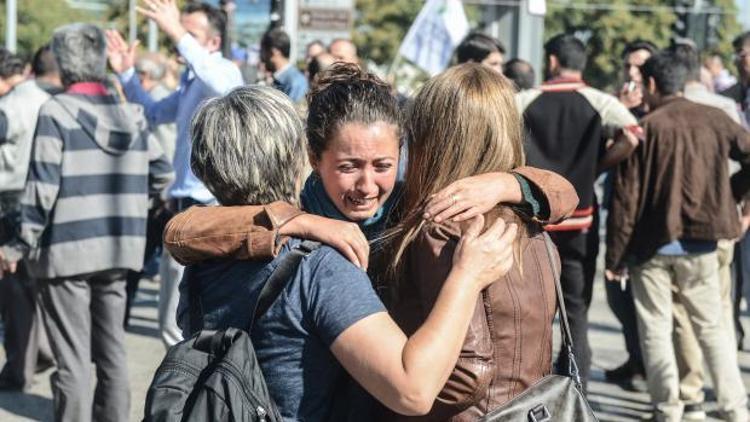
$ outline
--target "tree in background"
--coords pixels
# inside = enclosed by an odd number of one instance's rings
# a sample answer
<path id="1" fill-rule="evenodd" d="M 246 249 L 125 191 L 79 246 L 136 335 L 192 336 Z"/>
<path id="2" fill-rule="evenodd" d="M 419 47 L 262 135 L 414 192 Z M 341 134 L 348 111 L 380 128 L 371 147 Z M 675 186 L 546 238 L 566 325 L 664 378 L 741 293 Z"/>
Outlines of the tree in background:
<path id="1" fill-rule="evenodd" d="M 57 27 L 74 22 L 86 22 L 98 24 L 107 29 L 117 29 L 127 37 L 128 31 L 128 0 L 111 0 L 109 6 L 105 11 L 97 13 L 70 7 L 65 0 L 17 0 L 17 14 L 18 18 L 17 27 L 17 52 L 23 56 L 30 57 L 40 47 L 50 40 L 53 32 Z M 148 28 L 147 19 L 137 14 L 138 38 L 144 44 L 147 38 Z M 0 28 L 5 28 L 5 0 L 0 0 Z M 159 38 L 159 47 L 166 52 L 171 44 L 160 31 Z M 4 44 L 5 32 L 0 31 L 0 40 Z M 182 5 L 186 0 L 178 0 L 178 4 Z"/>
<path id="2" fill-rule="evenodd" d="M 605 89 L 614 89 L 622 79 L 620 55 L 627 43 L 639 39 L 653 41 L 658 47 L 667 47 L 673 34 L 673 25 L 677 17 L 669 2 L 662 0 L 610 0 L 611 10 L 580 9 L 569 7 L 571 2 L 548 1 L 548 13 L 545 19 L 545 38 L 549 38 L 561 32 L 574 33 L 587 43 L 590 55 L 589 62 L 584 77 L 591 85 Z M 717 29 L 717 44 L 714 49 L 722 53 L 727 60 L 732 52 L 731 41 L 741 30 L 736 18 L 736 9 L 733 0 L 713 0 L 713 5 L 722 9 L 724 13 L 719 15 Z M 652 7 L 650 11 L 634 11 L 625 9 L 629 5 Z M 576 4 L 586 4 L 581 1 Z"/>
<path id="3" fill-rule="evenodd" d="M 74 22 L 90 22 L 95 17 L 88 12 L 71 8 L 64 0 L 23 0 L 17 2 L 17 53 L 26 57 L 30 57 L 40 47 L 51 40 L 52 33 L 57 27 Z M 5 13 L 0 13 L 0 28 L 6 28 Z M 4 0 L 0 0 L 0 11 L 4 11 L 6 5 Z M 4 30 L 0 35 L 4 46 L 5 35 Z"/>
<path id="4" fill-rule="evenodd" d="M 425 2 L 412 0 L 357 0 L 355 4 L 356 18 L 353 40 L 358 47 L 360 56 L 381 65 L 390 63 L 395 57 L 401 42 Z"/>
<path id="5" fill-rule="evenodd" d="M 742 32 L 742 27 L 737 18 L 738 14 L 738 10 L 734 0 L 713 0 L 712 3 L 717 7 L 722 9 L 724 14 L 719 15 L 715 25 L 716 37 L 718 42 L 716 46 L 712 46 L 710 50 L 719 52 L 724 58 L 725 64 L 732 72 L 736 71 L 731 63 L 731 58 L 733 53 L 733 49 L 731 43 L 734 38 Z"/>

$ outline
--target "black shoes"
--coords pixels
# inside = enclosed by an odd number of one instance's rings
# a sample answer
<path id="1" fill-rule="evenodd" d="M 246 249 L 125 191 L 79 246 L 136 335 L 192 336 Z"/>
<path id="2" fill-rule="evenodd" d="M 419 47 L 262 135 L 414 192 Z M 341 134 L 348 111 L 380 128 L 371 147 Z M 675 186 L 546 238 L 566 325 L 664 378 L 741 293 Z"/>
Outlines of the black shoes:
<path id="1" fill-rule="evenodd" d="M 705 421 L 707 416 L 702 403 L 686 403 L 684 407 L 683 414 L 683 421 L 688 422 L 688 421 L 693 422 Z"/>
<path id="2" fill-rule="evenodd" d="M 627 360 L 624 364 L 614 369 L 604 371 L 606 381 L 616 384 L 627 390 L 632 391 L 645 392 L 647 388 L 645 381 L 645 371 L 642 364 L 635 363 L 633 360 Z"/>

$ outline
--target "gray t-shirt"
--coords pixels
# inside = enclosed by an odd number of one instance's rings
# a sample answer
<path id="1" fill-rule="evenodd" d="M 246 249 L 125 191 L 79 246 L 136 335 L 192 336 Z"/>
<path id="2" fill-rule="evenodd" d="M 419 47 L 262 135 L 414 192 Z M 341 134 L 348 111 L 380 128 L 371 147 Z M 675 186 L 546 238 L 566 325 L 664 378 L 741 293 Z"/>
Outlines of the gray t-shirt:
<path id="1" fill-rule="evenodd" d="M 346 413 L 362 417 L 371 414 L 372 399 L 365 394 L 345 391 L 348 376 L 330 351 L 330 346 L 341 333 L 356 322 L 374 313 L 385 312 L 385 308 L 375 292 L 367 275 L 330 247 L 324 246 L 302 260 L 294 277 L 267 313 L 256 322 L 251 337 L 270 392 L 286 421 L 324 421 L 332 419 L 335 405 L 337 416 L 342 409 L 343 396 L 359 398 L 343 405 Z M 217 260 L 191 267 L 191 277 L 196 277 L 201 282 L 201 305 L 204 315 L 204 329 L 223 329 L 229 327 L 248 329 L 252 308 L 263 284 L 289 249 L 301 242 L 293 238 L 271 263 Z M 188 318 L 183 306 L 183 311 L 179 318 L 182 323 Z M 181 285 L 182 297 L 186 298 L 187 288 Z"/>

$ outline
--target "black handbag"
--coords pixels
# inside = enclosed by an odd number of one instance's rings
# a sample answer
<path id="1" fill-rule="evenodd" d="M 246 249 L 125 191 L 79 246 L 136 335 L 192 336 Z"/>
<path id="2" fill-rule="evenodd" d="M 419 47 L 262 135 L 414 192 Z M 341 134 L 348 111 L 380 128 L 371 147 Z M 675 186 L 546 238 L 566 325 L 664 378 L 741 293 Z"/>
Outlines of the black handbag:
<path id="1" fill-rule="evenodd" d="M 531 386 L 525 391 L 500 407 L 493 410 L 484 416 L 480 421 L 489 422 L 507 421 L 520 422 L 587 422 L 598 421 L 582 392 L 580 378 L 573 351 L 573 342 L 570 328 L 566 313 L 560 281 L 554 258 L 554 247 L 548 234 L 544 233 L 547 252 L 555 281 L 555 285 L 563 344 L 568 354 L 570 364 L 567 376 L 561 375 L 550 375 L 546 376 Z"/>

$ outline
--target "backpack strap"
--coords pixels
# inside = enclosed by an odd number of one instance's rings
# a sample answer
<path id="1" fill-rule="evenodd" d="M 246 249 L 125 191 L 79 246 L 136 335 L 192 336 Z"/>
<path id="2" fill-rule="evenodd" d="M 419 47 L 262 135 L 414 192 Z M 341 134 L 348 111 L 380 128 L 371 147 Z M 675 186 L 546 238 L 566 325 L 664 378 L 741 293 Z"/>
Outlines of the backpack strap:
<path id="1" fill-rule="evenodd" d="M 267 280 L 261 291 L 251 318 L 250 325 L 251 330 L 256 319 L 265 314 L 281 293 L 303 258 L 319 248 L 321 244 L 315 241 L 305 240 L 284 256 Z M 191 266 L 186 266 L 183 277 L 187 280 L 188 288 L 189 316 L 190 332 L 197 333 L 203 329 L 203 317 L 202 304 L 200 298 L 200 287 L 197 279 L 192 276 Z"/>
<path id="2" fill-rule="evenodd" d="M 294 274 L 303 258 L 307 256 L 322 245 L 318 242 L 306 240 L 294 248 L 284 256 L 264 285 L 257 300 L 248 331 L 252 330 L 255 321 L 266 313 L 279 296 Z"/>
<path id="3" fill-rule="evenodd" d="M 572 334 L 567 315 L 562 288 L 560 282 L 560 275 L 555 264 L 554 253 L 555 247 L 548 233 L 543 232 L 547 252 L 555 284 L 555 289 L 557 297 L 558 307 L 558 311 L 560 322 L 562 342 L 566 348 L 569 363 L 568 368 L 568 374 L 580 388 L 581 381 L 573 350 L 573 341 Z"/>
<path id="4" fill-rule="evenodd" d="M 202 304 L 200 298 L 200 287 L 199 282 L 193 275 L 193 271 L 191 266 L 185 266 L 183 274 L 183 279 L 187 281 L 188 292 L 189 332 L 196 333 L 202 330 L 203 326 L 203 317 Z"/>
<path id="5" fill-rule="evenodd" d="M 252 329 L 255 320 L 264 314 L 276 300 L 296 271 L 302 259 L 310 254 L 322 245 L 318 242 L 306 240 L 295 247 L 283 257 L 264 285 L 255 306 L 248 332 Z M 200 287 L 196 278 L 190 276 L 190 266 L 186 266 L 185 275 L 189 289 L 189 309 L 191 332 L 198 334 L 193 345 L 198 349 L 213 354 L 222 355 L 237 337 L 238 330 L 234 328 L 229 328 L 225 330 L 203 330 L 202 309 L 200 298 Z"/>

